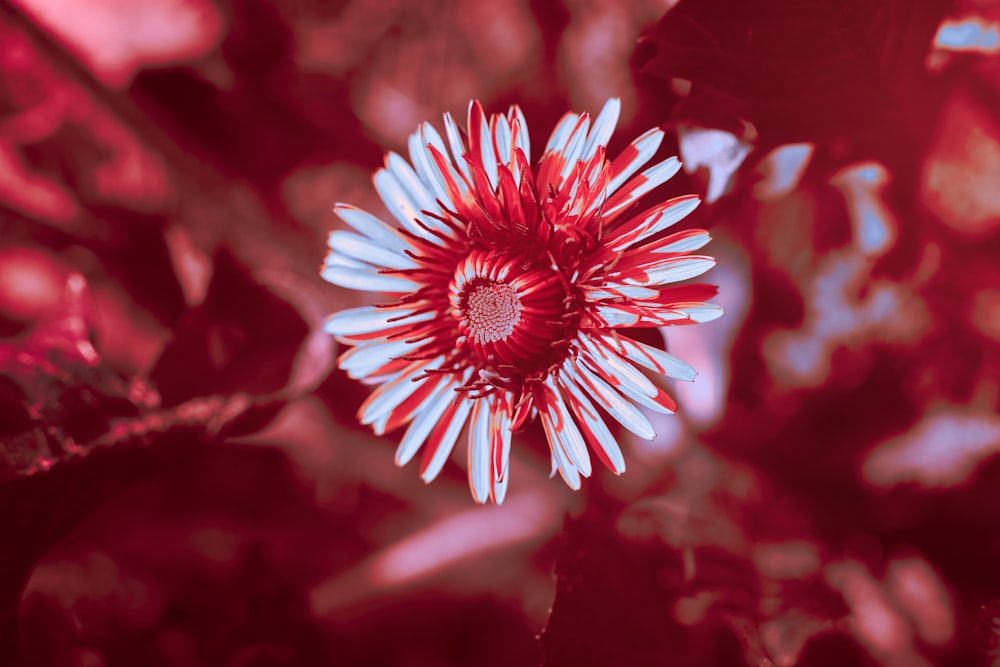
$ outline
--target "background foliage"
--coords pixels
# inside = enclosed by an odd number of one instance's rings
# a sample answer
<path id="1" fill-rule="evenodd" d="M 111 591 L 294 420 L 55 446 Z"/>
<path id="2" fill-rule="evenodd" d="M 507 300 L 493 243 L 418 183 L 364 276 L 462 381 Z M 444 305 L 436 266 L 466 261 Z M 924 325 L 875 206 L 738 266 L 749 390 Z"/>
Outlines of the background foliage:
<path id="1" fill-rule="evenodd" d="M 1000 665 L 1000 417 L 1000 196 L 1000 8 L 986 0 L 621 1 L 316 0 L 80 0 L 18 0 L 0 11 L 0 665 L 148 666 L 347 665 Z M 317 328 L 326 314 L 365 298 L 322 283 L 317 276 L 337 201 L 382 211 L 369 179 L 386 150 L 402 150 L 413 127 L 477 98 L 494 113 L 518 102 L 527 114 L 537 145 L 566 109 L 597 111 L 609 95 L 623 98 L 623 119 L 610 153 L 650 126 L 663 125 L 687 169 L 656 196 L 698 191 L 706 201 L 689 223 L 712 230 L 724 319 L 667 334 L 667 344 L 702 372 L 695 384 L 670 387 L 682 411 L 655 422 L 660 436 L 651 444 L 622 435 L 629 471 L 619 478 L 600 470 L 576 495 L 549 477 L 544 438 L 529 429 L 512 450 L 513 484 L 503 508 L 472 506 L 460 457 L 430 487 L 392 464 L 393 437 L 375 438 L 353 420 L 366 389 L 334 369 L 335 344 Z"/>

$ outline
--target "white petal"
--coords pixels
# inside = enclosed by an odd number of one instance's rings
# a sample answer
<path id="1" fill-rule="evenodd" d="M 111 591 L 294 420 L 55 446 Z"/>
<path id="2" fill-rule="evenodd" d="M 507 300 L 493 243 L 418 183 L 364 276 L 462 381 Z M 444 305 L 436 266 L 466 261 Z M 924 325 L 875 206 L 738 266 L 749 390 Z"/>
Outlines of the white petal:
<path id="1" fill-rule="evenodd" d="M 643 395 L 651 398 L 657 396 L 659 392 L 658 388 L 640 371 L 636 367 L 619 355 L 600 348 L 591 336 L 580 336 L 584 346 L 589 354 L 581 356 L 595 372 L 599 369 L 605 374 L 614 378 L 619 384 L 612 383 L 615 388 L 621 391 L 623 387 L 627 387 L 637 395 Z"/>
<path id="2" fill-rule="evenodd" d="M 665 208 L 648 216 L 636 227 L 625 233 L 616 233 L 613 229 L 607 242 L 611 250 L 621 250 L 631 246 L 670 227 L 691 213 L 701 203 L 697 197 L 680 197 L 667 203 Z"/>
<path id="3" fill-rule="evenodd" d="M 391 172 L 398 182 L 406 191 L 410 199 L 419 210 L 426 210 L 439 213 L 440 211 L 421 180 L 408 162 L 395 152 L 390 152 L 386 158 L 386 168 Z"/>
<path id="4" fill-rule="evenodd" d="M 433 318 L 436 313 L 428 312 L 411 316 L 413 309 L 389 308 L 379 308 L 372 306 L 366 306 L 339 311 L 328 318 L 324 324 L 324 330 L 328 333 L 338 336 L 350 337 L 362 334 L 372 333 L 399 325 L 395 322 L 388 321 L 400 318 L 400 323 L 411 323 L 419 323 Z"/>
<path id="5" fill-rule="evenodd" d="M 563 448 L 570 461 L 583 476 L 588 477 L 592 472 L 591 462 L 585 441 L 567 407 L 553 377 L 549 376 L 545 383 L 552 392 L 548 395 L 554 399 L 543 413 L 548 412 L 551 421 L 551 412 L 555 411 L 558 417 L 551 425 L 551 429 L 546 429 L 550 442 L 553 447 L 557 445 Z"/>
<path id="6" fill-rule="evenodd" d="M 634 140 L 630 145 L 637 150 L 637 156 L 609 182 L 607 190 L 609 194 L 614 193 L 640 168 L 654 156 L 664 137 L 664 132 L 657 128 L 653 128 Z"/>
<path id="7" fill-rule="evenodd" d="M 562 386 L 568 390 L 573 399 L 572 405 L 574 413 L 580 422 L 595 439 L 605 454 L 617 475 L 625 472 L 625 461 L 620 448 L 616 440 L 600 415 L 575 381 L 567 377 L 562 381 Z"/>
<path id="8" fill-rule="evenodd" d="M 502 505 L 504 501 L 509 483 L 509 475 L 506 475 L 500 479 L 494 479 L 492 483 L 492 495 L 495 505 Z M 509 437 L 507 441 L 509 443 Z"/>
<path id="9" fill-rule="evenodd" d="M 635 326 L 641 319 L 639 315 L 628 310 L 623 309 L 616 305 L 610 304 L 597 304 L 592 308 L 595 315 L 601 319 L 605 326 L 612 328 L 628 327 Z"/>
<path id="10" fill-rule="evenodd" d="M 479 131 L 480 155 L 485 173 L 491 187 L 495 189 L 497 187 L 498 179 L 497 156 L 494 149 L 489 123 L 482 111 L 480 109 L 479 114 Z M 469 116 L 468 127 L 471 133 L 473 126 L 472 119 L 478 108 L 474 102 L 470 102 L 468 112 Z"/>
<path id="11" fill-rule="evenodd" d="M 442 377 L 438 386 L 425 400 L 425 405 L 413 420 L 397 448 L 395 459 L 397 465 L 402 466 L 409 462 L 425 441 L 451 403 L 459 398 L 454 390 L 458 385 L 454 379 Z"/>
<path id="12" fill-rule="evenodd" d="M 551 135 L 543 153 L 544 154 L 551 152 L 562 152 L 564 149 L 578 120 L 579 116 L 573 113 L 567 113 L 559 122 Z"/>
<path id="13" fill-rule="evenodd" d="M 489 496 L 491 485 L 490 475 L 491 441 L 490 427 L 492 407 L 487 399 L 477 399 L 473 408 L 471 424 L 468 435 L 468 472 L 470 488 L 477 503 L 485 503 Z"/>
<path id="14" fill-rule="evenodd" d="M 445 128 L 454 163 L 465 177 L 467 179 L 471 180 L 470 173 L 468 165 L 463 157 L 467 150 L 462 140 L 460 131 L 449 111 L 444 114 Z"/>
<path id="15" fill-rule="evenodd" d="M 431 459 L 421 475 L 421 479 L 426 483 L 433 481 L 438 475 L 451 454 L 458 437 L 465 425 L 472 407 L 473 401 L 462 395 L 459 404 L 444 434 L 435 449 Z"/>
<path id="16" fill-rule="evenodd" d="M 711 239 L 710 234 L 706 231 L 701 231 L 691 234 L 684 234 L 674 242 L 658 247 L 652 252 L 659 253 L 677 253 L 690 252 L 704 247 Z"/>
<path id="17" fill-rule="evenodd" d="M 594 122 L 581 156 L 581 160 L 588 161 L 595 156 L 598 146 L 607 146 L 619 119 L 621 104 L 619 98 L 611 98 L 605 104 L 600 113 Z"/>
<path id="18" fill-rule="evenodd" d="M 566 144 L 563 154 L 565 161 L 561 172 L 561 176 L 564 181 L 569 176 L 582 156 L 590 124 L 590 120 L 588 114 L 583 114 L 579 120 Z M 574 186 L 574 191 L 569 195 L 571 201 L 575 195 L 575 190 L 579 180 Z"/>
<path id="19" fill-rule="evenodd" d="M 512 162 L 512 140 L 511 131 L 507 117 L 503 115 L 496 115 L 496 128 L 494 136 L 496 147 L 496 154 L 499 162 L 510 167 Z"/>
<path id="20" fill-rule="evenodd" d="M 606 214 L 610 215 L 629 206 L 644 195 L 670 179 L 680 170 L 681 162 L 675 157 L 671 157 L 645 170 L 635 178 L 644 179 L 633 188 L 622 202 L 606 210 Z"/>
<path id="21" fill-rule="evenodd" d="M 372 424 L 377 426 L 377 421 L 387 416 L 416 390 L 423 383 L 434 379 L 413 380 L 423 374 L 425 370 L 439 368 L 444 358 L 438 357 L 430 362 L 415 362 L 401 372 L 397 378 L 386 384 L 381 386 L 366 399 L 359 412 L 359 421 L 363 424 Z M 376 429 L 376 433 L 382 435 L 381 429 Z"/>
<path id="22" fill-rule="evenodd" d="M 325 256 L 324 263 L 324 267 L 339 267 L 358 270 L 366 272 L 374 272 L 379 269 L 363 261 L 335 251 L 331 251 Z"/>
<path id="23" fill-rule="evenodd" d="M 670 258 L 651 266 L 641 268 L 645 273 L 645 278 L 625 278 L 624 282 L 628 284 L 645 285 L 662 285 L 670 283 L 683 281 L 703 274 L 715 266 L 716 262 L 714 258 L 703 256 L 685 256 L 674 258 Z"/>
<path id="24" fill-rule="evenodd" d="M 549 416 L 542 412 L 541 415 L 541 422 L 549 440 L 551 457 L 553 466 L 553 476 L 557 470 L 565 482 L 571 488 L 578 491 L 581 487 L 581 481 L 580 474 L 578 470 L 569 459 L 563 447 L 558 442 L 558 438 L 554 435 L 555 429 Z"/>
<path id="25" fill-rule="evenodd" d="M 584 286 L 585 293 L 587 301 L 594 301 L 625 298 L 640 300 L 657 298 L 659 291 L 645 287 L 621 284 L 617 284 L 613 286 L 606 286 L 602 289 L 591 288 Z"/>
<path id="26" fill-rule="evenodd" d="M 410 157 L 416 171 L 424 185 L 429 188 L 434 198 L 442 202 L 449 202 L 449 197 L 447 189 L 438 167 L 427 147 L 431 144 L 443 156 L 447 156 L 447 150 L 436 130 L 428 123 L 423 123 L 417 132 L 413 133 L 408 140 L 408 146 Z"/>
<path id="27" fill-rule="evenodd" d="M 407 256 L 394 251 L 376 243 L 361 235 L 346 231 L 333 231 L 328 238 L 328 245 L 331 249 L 343 254 L 377 266 L 396 269 L 415 268 L 419 265 Z"/>
<path id="28" fill-rule="evenodd" d="M 512 130 L 512 134 L 516 135 L 514 139 L 517 146 L 523 153 L 529 164 L 531 163 L 530 140 L 527 123 L 522 111 L 519 106 L 514 105 L 509 114 Z"/>
<path id="29" fill-rule="evenodd" d="M 696 304 L 673 307 L 672 310 L 686 313 L 693 322 L 700 323 L 704 323 L 716 320 L 724 314 L 724 309 L 720 306 L 710 303 L 701 303 Z"/>
<path id="30" fill-rule="evenodd" d="M 562 368 L 572 368 L 572 377 L 598 395 L 602 407 L 625 427 L 643 439 L 652 440 L 655 436 L 655 431 L 646 417 L 639 411 L 637 407 L 623 397 L 602 379 L 598 377 L 581 364 L 575 363 L 571 366 L 566 366 Z"/>
<path id="31" fill-rule="evenodd" d="M 501 467 L 494 470 L 493 483 L 493 499 L 496 504 L 502 504 L 509 481 L 509 461 L 511 442 L 511 418 L 506 409 L 496 409 L 494 413 L 493 433 L 495 438 L 499 438 L 499 443 L 494 440 L 494 448 L 499 448 Z"/>
<path id="32" fill-rule="evenodd" d="M 334 212 L 343 220 L 357 231 L 376 242 L 400 253 L 411 247 L 407 240 L 402 237 L 395 231 L 378 218 L 365 211 L 346 204 L 339 203 L 334 206 Z"/>
<path id="33" fill-rule="evenodd" d="M 458 191 L 459 198 L 471 197 L 471 190 L 468 181 L 468 167 L 461 155 L 458 159 L 460 163 L 461 173 L 456 166 L 457 163 L 448 157 L 449 155 L 448 151 L 434 144 L 440 154 L 447 173 L 441 172 L 441 176 L 446 186 L 448 178 Z M 453 209 L 455 203 L 451 200 L 453 196 L 449 191 L 446 198 L 441 201 L 446 203 L 450 202 Z M 438 163 L 431 157 L 434 166 L 438 168 Z"/>
<path id="34" fill-rule="evenodd" d="M 693 381 L 697 375 L 697 371 L 693 367 L 676 357 L 666 352 L 624 336 L 615 337 L 603 336 L 604 340 L 607 344 L 620 351 L 631 361 L 644 367 L 666 376 L 688 381 Z"/>
<path id="35" fill-rule="evenodd" d="M 374 176 L 374 184 L 386 207 L 406 230 L 417 236 L 424 238 L 436 244 L 440 244 L 440 240 L 424 227 L 439 229 L 445 227 L 443 223 L 431 219 L 420 212 L 421 208 L 411 197 L 407 190 L 399 181 L 392 171 L 386 169 L 380 169 Z"/>
<path id="36" fill-rule="evenodd" d="M 341 266 L 327 266 L 320 272 L 323 279 L 335 285 L 361 291 L 371 291 L 395 293 L 409 292 L 419 288 L 419 284 L 404 278 L 380 274 L 369 271 Z"/>
<path id="37" fill-rule="evenodd" d="M 404 228 L 412 233 L 422 236 L 430 236 L 428 232 L 422 229 L 414 220 L 420 215 L 418 209 L 405 190 L 389 169 L 384 168 L 377 171 L 373 179 L 375 187 L 387 209 L 401 224 Z"/>
<path id="38" fill-rule="evenodd" d="M 402 340 L 390 341 L 383 341 L 379 340 L 356 346 L 344 354 L 338 361 L 338 366 L 351 377 L 357 379 L 363 378 L 372 374 L 395 358 L 401 357 L 413 351 L 417 347 Z"/>
<path id="39" fill-rule="evenodd" d="M 654 396 L 658 396 L 661 393 L 657 390 L 653 397 L 635 385 L 629 382 L 621 382 L 617 384 L 609 382 L 609 386 L 637 404 L 659 413 L 668 414 L 674 414 L 674 410 L 663 405 L 655 400 Z M 601 378 L 605 377 L 602 373 Z"/>
<path id="40" fill-rule="evenodd" d="M 689 318 L 677 309 L 671 309 L 655 304 L 645 304 L 641 302 L 636 302 L 629 307 L 610 304 L 598 304 L 592 309 L 593 314 L 603 322 L 603 326 L 610 328 L 626 328 L 642 324 L 656 326 L 660 326 L 681 320 L 685 320 Z"/>

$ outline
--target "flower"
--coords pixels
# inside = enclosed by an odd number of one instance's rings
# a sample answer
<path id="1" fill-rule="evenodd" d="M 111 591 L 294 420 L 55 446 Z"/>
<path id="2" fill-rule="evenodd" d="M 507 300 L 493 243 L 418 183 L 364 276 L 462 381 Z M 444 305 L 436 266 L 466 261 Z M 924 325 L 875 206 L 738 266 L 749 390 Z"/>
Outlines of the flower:
<path id="1" fill-rule="evenodd" d="M 681 164 L 674 156 L 636 173 L 656 153 L 664 134 L 657 128 L 642 134 L 614 160 L 605 159 L 606 145 L 617 122 L 621 103 L 612 98 L 593 122 L 587 114 L 566 114 L 555 128 L 536 167 L 531 168 L 527 125 L 519 107 L 487 119 L 478 101 L 470 104 L 467 134 L 446 113 L 444 138 L 426 122 L 409 139 L 410 164 L 391 151 L 374 178 L 375 188 L 401 226 L 395 230 L 367 212 L 339 203 L 334 210 L 354 231 L 332 231 L 322 277 L 346 288 L 390 293 L 392 302 L 345 310 L 330 316 L 324 327 L 342 343 L 353 345 L 337 362 L 352 377 L 378 386 L 359 409 L 358 418 L 380 435 L 409 423 L 396 452 L 396 463 L 403 466 L 424 446 L 420 474 L 427 483 L 436 477 L 467 425 L 469 484 L 476 502 L 502 502 L 507 489 L 511 434 L 536 417 L 541 421 L 550 449 L 553 467 L 574 490 L 592 470 L 588 447 L 616 474 L 626 469 L 622 453 L 604 418 L 606 413 L 641 438 L 653 439 L 655 430 L 638 406 L 670 414 L 677 406 L 642 370 L 693 381 L 695 369 L 670 354 L 628 337 L 627 329 L 704 322 L 720 317 L 722 309 L 704 301 L 717 293 L 714 285 L 673 284 L 702 274 L 715 264 L 711 257 L 690 254 L 710 241 L 705 230 L 688 230 L 665 236 L 660 233 L 690 213 L 700 202 L 695 195 L 676 197 L 633 215 L 632 204 L 676 174 Z"/>

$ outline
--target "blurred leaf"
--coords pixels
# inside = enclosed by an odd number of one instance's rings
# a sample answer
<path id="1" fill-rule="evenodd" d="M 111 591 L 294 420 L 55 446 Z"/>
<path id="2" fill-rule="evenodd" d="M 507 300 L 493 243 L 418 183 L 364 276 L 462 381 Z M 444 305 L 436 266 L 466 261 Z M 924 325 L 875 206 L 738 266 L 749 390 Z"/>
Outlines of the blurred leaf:
<path id="1" fill-rule="evenodd" d="M 104 364 L 90 341 L 90 330 L 88 322 L 89 294 L 83 277 L 77 274 L 69 278 L 64 310 L 39 325 L 19 340 L 0 342 L 0 411 L 9 415 L 0 429 L 0 482 L 46 470 L 62 460 L 82 453 L 91 442 L 108 432 L 113 420 L 137 417 L 151 396 L 142 384 L 132 384 Z"/>
<path id="2" fill-rule="evenodd" d="M 906 0 L 807 0 L 803 2 L 737 3 L 720 0 L 684 0 L 668 12 L 648 37 L 646 49 L 654 52 L 641 71 L 656 78 L 689 80 L 693 85 L 690 94 L 675 111 L 674 120 L 739 132 L 738 118 L 750 121 L 759 131 L 762 143 L 770 146 L 798 141 L 848 140 L 906 149 L 905 141 L 923 139 L 928 107 L 935 103 L 924 68 L 924 59 L 937 24 L 950 3 L 940 0 L 915 4 Z"/>
<path id="3" fill-rule="evenodd" d="M 593 665 L 631 667 L 637 665 L 677 665 L 729 667 L 744 664 L 740 642 L 717 618 L 689 625 L 677 621 L 676 604 L 690 590 L 685 579 L 684 555 L 655 540 L 630 540 L 614 529 L 609 517 L 595 513 L 567 523 L 556 571 L 558 579 L 556 596 L 548 623 L 540 638 L 546 667 Z"/>
<path id="4" fill-rule="evenodd" d="M 158 388 L 164 407 L 173 407 L 200 397 L 242 397 L 248 408 L 253 405 L 257 420 L 247 414 L 240 427 L 240 433 L 252 432 L 264 426 L 285 402 L 314 389 L 333 368 L 334 342 L 322 331 L 315 290 L 310 283 L 297 279 L 294 274 L 275 271 L 252 273 L 244 269 L 230 254 L 222 253 L 215 259 L 213 275 L 203 302 L 183 317 L 150 374 L 150 381 Z"/>

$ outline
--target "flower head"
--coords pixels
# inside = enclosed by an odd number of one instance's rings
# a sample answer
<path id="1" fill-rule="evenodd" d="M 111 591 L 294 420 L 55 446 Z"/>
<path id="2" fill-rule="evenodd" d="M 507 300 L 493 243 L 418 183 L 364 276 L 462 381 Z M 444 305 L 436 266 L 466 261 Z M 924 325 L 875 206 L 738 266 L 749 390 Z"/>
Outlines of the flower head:
<path id="1" fill-rule="evenodd" d="M 593 122 L 587 114 L 567 114 L 555 128 L 536 166 L 531 167 L 527 125 L 518 106 L 487 119 L 479 103 L 471 103 L 466 134 L 445 114 L 445 138 L 426 122 L 408 140 L 411 164 L 392 152 L 374 178 L 375 187 L 400 226 L 394 229 L 365 211 L 339 204 L 335 212 L 357 232 L 333 231 L 322 277 L 338 286 L 392 294 L 392 300 L 378 305 L 344 310 L 328 318 L 326 330 L 351 347 L 338 361 L 350 376 L 378 386 L 359 409 L 359 420 L 381 434 L 408 424 L 395 458 L 403 466 L 423 447 L 421 477 L 428 482 L 437 475 L 467 426 L 469 484 L 477 502 L 502 502 L 508 484 L 508 460 L 512 434 L 537 416 L 547 436 L 553 467 L 574 490 L 592 470 L 588 447 L 616 474 L 625 471 L 621 450 L 605 421 L 606 414 L 643 439 L 652 439 L 656 433 L 639 406 L 669 414 L 676 404 L 641 370 L 692 381 L 695 370 L 671 354 L 628 337 L 627 329 L 704 322 L 722 315 L 719 307 L 704 301 L 716 293 L 713 285 L 675 285 L 713 267 L 713 258 L 690 254 L 710 241 L 705 230 L 660 234 L 698 206 L 697 196 L 676 197 L 633 215 L 632 204 L 676 173 L 681 163 L 673 157 L 640 171 L 658 149 L 664 133 L 654 128 L 638 138 L 612 161 L 604 154 L 619 114 L 620 102 L 611 99 Z"/>

